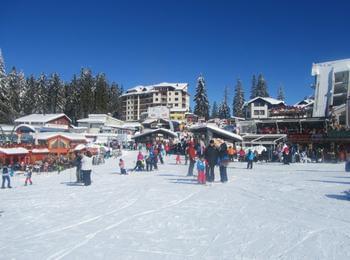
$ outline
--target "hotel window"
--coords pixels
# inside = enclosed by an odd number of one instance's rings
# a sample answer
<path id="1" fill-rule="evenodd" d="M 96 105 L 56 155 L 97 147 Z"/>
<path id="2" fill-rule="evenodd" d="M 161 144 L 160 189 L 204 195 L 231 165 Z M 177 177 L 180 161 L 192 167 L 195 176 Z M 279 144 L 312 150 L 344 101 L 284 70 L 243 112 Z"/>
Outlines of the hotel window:
<path id="1" fill-rule="evenodd" d="M 346 104 L 348 93 L 349 75 L 349 71 L 341 71 L 343 72 L 338 72 L 334 74 L 334 84 L 333 99 L 333 103 L 332 101 L 333 106 L 337 106 L 341 105 Z"/>
<path id="2" fill-rule="evenodd" d="M 177 92 L 175 92 L 175 95 L 179 95 L 179 93 Z"/>
<path id="3" fill-rule="evenodd" d="M 178 98 L 175 98 L 175 101 L 178 101 Z"/>
<path id="4" fill-rule="evenodd" d="M 176 108 L 177 106 L 178 108 L 178 104 L 174 104 Z"/>

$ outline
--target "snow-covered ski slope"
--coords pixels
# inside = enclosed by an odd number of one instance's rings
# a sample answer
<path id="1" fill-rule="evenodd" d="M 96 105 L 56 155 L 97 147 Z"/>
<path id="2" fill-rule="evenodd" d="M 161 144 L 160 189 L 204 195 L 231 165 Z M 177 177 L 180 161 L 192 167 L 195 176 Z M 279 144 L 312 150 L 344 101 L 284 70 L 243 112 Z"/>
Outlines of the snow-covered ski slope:
<path id="1" fill-rule="evenodd" d="M 343 192 L 350 189 L 350 175 L 344 172 L 344 164 L 295 164 L 287 166 L 271 163 L 254 165 L 254 170 L 245 170 L 245 164 L 236 162 L 230 165 L 228 170 L 229 182 L 225 184 L 217 182 L 210 186 L 197 185 L 193 179 L 186 176 L 187 166 L 175 164 L 175 157 L 166 158 L 166 165 L 159 165 L 159 170 L 151 173 L 133 173 L 127 176 L 116 174 L 119 170 L 117 159 L 108 159 L 105 165 L 96 166 L 93 173 L 93 183 L 91 187 L 74 186 L 74 170 L 57 174 L 33 176 L 34 186 L 23 187 L 24 177 L 12 178 L 14 189 L 0 190 L 0 259 L 338 259 L 350 259 L 350 196 Z M 123 156 L 128 167 L 132 167 L 137 153 L 130 152 Z"/>

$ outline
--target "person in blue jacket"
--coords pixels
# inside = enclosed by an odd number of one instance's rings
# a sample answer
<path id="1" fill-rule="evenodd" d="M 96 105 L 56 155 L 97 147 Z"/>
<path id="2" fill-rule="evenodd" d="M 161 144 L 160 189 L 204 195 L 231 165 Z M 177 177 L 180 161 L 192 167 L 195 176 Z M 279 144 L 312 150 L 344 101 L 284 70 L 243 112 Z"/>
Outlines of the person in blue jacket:
<path id="1" fill-rule="evenodd" d="M 253 152 L 249 149 L 247 156 L 247 163 L 248 161 L 247 165 L 247 169 L 252 169 L 253 167 L 253 162 L 255 158 L 255 156 L 254 152 Z"/>

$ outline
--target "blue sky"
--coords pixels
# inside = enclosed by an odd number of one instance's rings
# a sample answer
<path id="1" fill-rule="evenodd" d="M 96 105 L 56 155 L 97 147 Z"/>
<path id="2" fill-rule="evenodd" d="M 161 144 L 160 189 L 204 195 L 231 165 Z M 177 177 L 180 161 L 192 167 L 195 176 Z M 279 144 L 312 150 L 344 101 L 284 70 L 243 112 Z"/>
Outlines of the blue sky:
<path id="1" fill-rule="evenodd" d="M 241 79 L 248 97 L 253 74 L 263 73 L 267 81 L 271 97 L 276 95 L 278 86 L 282 84 L 285 88 L 288 103 L 293 103 L 312 93 L 310 86 L 314 79 L 310 76 L 312 63 L 338 59 L 350 58 L 350 17 L 348 13 L 350 1 L 297 1 L 207 1 L 203 0 L 123 1 L 2 1 L 0 13 L 0 44 L 8 70 L 13 64 L 27 75 L 33 74 L 58 72 L 64 80 L 68 80 L 83 67 L 90 67 L 94 73 L 105 72 L 109 80 L 123 84 L 125 89 L 139 84 L 149 84 L 163 82 L 189 82 L 192 95 L 196 85 L 196 79 L 201 72 L 205 77 L 210 101 L 221 101 L 224 87 L 228 86 L 232 95 L 237 78 Z"/>

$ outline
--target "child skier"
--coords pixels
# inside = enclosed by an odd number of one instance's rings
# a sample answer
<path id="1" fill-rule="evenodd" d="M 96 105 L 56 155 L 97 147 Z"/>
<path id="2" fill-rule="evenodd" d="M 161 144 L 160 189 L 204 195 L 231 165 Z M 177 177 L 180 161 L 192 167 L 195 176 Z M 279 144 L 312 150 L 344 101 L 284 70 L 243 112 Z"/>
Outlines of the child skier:
<path id="1" fill-rule="evenodd" d="M 180 153 L 177 153 L 176 160 L 176 164 L 181 164 L 181 160 Z"/>
<path id="2" fill-rule="evenodd" d="M 125 164 L 123 159 L 120 159 L 119 162 L 120 172 L 122 175 L 126 175 L 127 173 L 125 168 Z"/>
<path id="3" fill-rule="evenodd" d="M 26 179 L 25 180 L 25 185 L 26 187 L 28 182 L 29 182 L 31 186 L 32 184 L 32 179 L 31 181 L 32 174 L 32 170 L 30 166 L 27 166 L 25 172 Z"/>
<path id="4" fill-rule="evenodd" d="M 199 160 L 197 162 L 198 178 L 197 176 L 198 180 L 198 183 L 201 184 L 206 184 L 206 173 L 205 175 L 206 164 L 204 156 L 201 156 Z"/>

